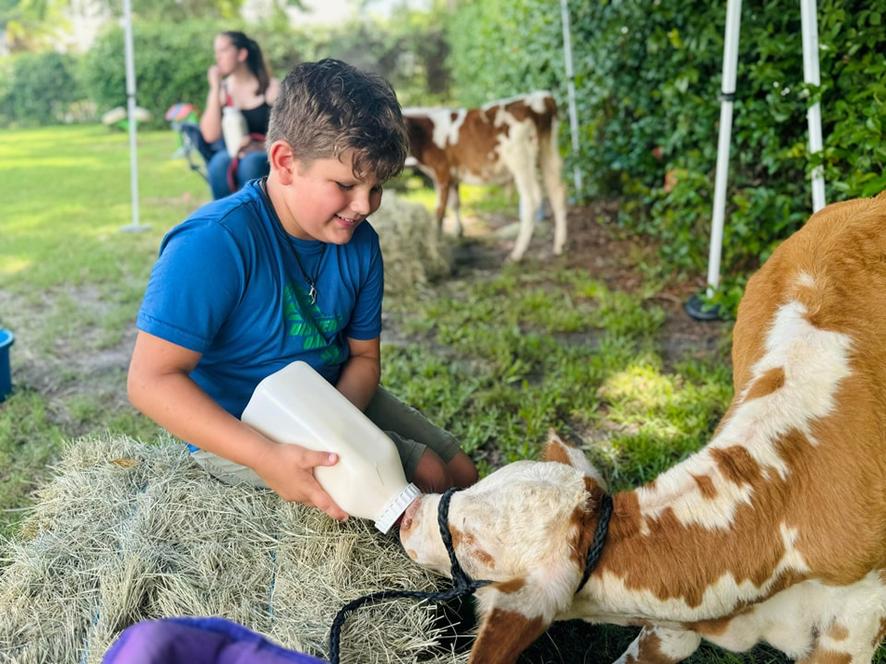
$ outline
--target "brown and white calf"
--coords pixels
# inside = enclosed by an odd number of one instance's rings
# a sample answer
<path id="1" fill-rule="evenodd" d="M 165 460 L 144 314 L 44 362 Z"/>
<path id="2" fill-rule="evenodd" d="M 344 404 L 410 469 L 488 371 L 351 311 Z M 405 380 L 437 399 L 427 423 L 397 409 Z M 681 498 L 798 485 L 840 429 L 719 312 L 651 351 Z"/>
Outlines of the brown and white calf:
<path id="1" fill-rule="evenodd" d="M 403 109 L 410 145 L 410 152 L 420 169 L 431 177 L 435 184 L 438 200 L 436 213 L 438 224 L 441 228 L 448 200 L 455 214 L 458 234 L 462 233 L 458 188 L 460 182 L 485 184 L 515 182 L 520 203 L 520 227 L 515 246 L 510 255 L 511 260 L 519 260 L 526 251 L 532 235 L 535 213 L 541 207 L 542 195 L 538 175 L 540 171 L 555 220 L 554 254 L 562 253 L 566 240 L 566 216 L 565 191 L 561 178 L 562 163 L 557 146 L 557 109 L 553 96 L 547 92 L 535 92 L 530 94 L 496 102 L 474 109 L 424 108 Z"/>
<path id="2" fill-rule="evenodd" d="M 843 202 L 825 208 L 778 248 L 748 284 L 733 333 L 734 399 L 708 445 L 643 487 L 613 495 L 614 509 L 602 555 L 585 588 L 575 594 L 606 486 L 581 453 L 552 438 L 546 449 L 547 462 L 523 461 L 508 465 L 451 499 L 450 523 L 458 559 L 471 576 L 494 582 L 477 592 L 482 620 L 471 662 L 511 662 L 554 620 L 581 618 L 591 622 L 644 626 L 619 662 L 671 663 L 690 656 L 703 638 L 729 650 L 744 651 L 763 640 L 805 664 L 869 663 L 886 630 L 886 191 L 877 198 Z M 410 558 L 445 575 L 450 565 L 436 525 L 437 495 L 426 495 L 408 508 L 400 539 Z"/>

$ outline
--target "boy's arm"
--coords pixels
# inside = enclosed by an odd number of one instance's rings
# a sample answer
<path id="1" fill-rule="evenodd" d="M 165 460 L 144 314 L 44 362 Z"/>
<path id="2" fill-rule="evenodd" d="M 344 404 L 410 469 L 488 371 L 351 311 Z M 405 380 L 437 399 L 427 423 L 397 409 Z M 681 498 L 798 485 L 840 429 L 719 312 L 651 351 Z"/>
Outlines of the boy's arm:
<path id="1" fill-rule="evenodd" d="M 336 386 L 338 390 L 360 409 L 364 410 L 371 400 L 378 388 L 380 377 L 380 339 L 377 337 L 369 340 L 359 340 L 348 338 L 350 356 L 343 369 Z"/>
<path id="2" fill-rule="evenodd" d="M 337 455 L 307 449 L 297 445 L 275 443 L 224 410 L 187 375 L 199 361 L 201 354 L 147 333 L 139 331 L 128 373 L 128 392 L 130 401 L 135 407 L 176 436 L 212 453 L 253 469 L 281 498 L 317 507 L 333 518 L 342 520 L 348 517 L 320 486 L 313 475 L 313 467 L 333 465 L 337 462 Z"/>

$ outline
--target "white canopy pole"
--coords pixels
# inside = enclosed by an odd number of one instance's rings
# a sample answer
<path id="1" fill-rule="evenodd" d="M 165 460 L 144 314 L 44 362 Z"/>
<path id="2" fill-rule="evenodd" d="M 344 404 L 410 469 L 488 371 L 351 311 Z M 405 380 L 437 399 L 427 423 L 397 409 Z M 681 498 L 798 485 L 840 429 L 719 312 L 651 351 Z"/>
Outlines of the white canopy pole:
<path id="1" fill-rule="evenodd" d="M 728 0 L 724 45 L 724 57 L 722 75 L 722 86 L 718 149 L 716 171 L 707 280 L 708 285 L 707 294 L 710 298 L 719 284 L 719 278 L 725 210 L 734 97 L 736 85 L 741 9 L 741 0 Z"/>
<path id="2" fill-rule="evenodd" d="M 137 145 L 136 136 L 137 132 L 136 107 L 136 83 L 134 65 L 134 55 L 132 29 L 131 0 L 123 0 L 124 16 L 124 37 L 126 76 L 127 108 L 130 155 L 130 174 L 132 223 L 120 230 L 127 232 L 138 232 L 146 229 L 148 227 L 139 223 L 139 202 Z"/>
<path id="3" fill-rule="evenodd" d="M 579 132 L 575 97 L 576 97 L 574 81 L 573 60 L 571 45 L 571 32 L 568 0 L 560 0 L 564 55 L 568 96 L 568 109 L 570 124 L 571 138 L 573 154 L 577 157 L 579 150 Z M 582 187 L 582 178 L 580 170 L 576 162 L 573 172 L 576 195 L 580 195 Z"/>
<path id="4" fill-rule="evenodd" d="M 801 16 L 804 74 L 805 83 L 818 87 L 820 84 L 819 59 L 818 54 L 819 46 L 818 41 L 816 0 L 800 0 Z M 807 109 L 810 155 L 821 151 L 823 147 L 820 104 L 816 102 Z M 812 189 L 813 211 L 816 212 L 825 206 L 825 190 L 822 166 L 817 166 L 812 173 Z"/>

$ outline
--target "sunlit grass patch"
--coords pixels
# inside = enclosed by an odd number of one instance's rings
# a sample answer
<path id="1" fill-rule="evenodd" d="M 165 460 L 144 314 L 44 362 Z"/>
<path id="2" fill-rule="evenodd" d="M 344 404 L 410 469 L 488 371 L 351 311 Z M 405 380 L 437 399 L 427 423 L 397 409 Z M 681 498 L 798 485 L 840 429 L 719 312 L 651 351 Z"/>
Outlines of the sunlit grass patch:
<path id="1" fill-rule="evenodd" d="M 575 269 L 507 266 L 500 274 L 476 282 L 456 281 L 441 286 L 438 295 L 426 302 L 401 305 L 402 329 L 410 336 L 408 344 L 382 348 L 385 379 L 393 389 L 452 431 L 481 459 L 484 471 L 517 459 L 536 458 L 549 428 L 579 435 L 593 460 L 621 486 L 643 482 L 702 445 L 729 401 L 729 370 L 694 363 L 666 373 L 654 339 L 665 317 L 663 310 L 639 296 L 612 291 L 586 273 Z"/>
<path id="2" fill-rule="evenodd" d="M 79 126 L 22 131 L 0 131 L 0 162 L 5 169 L 0 180 L 0 197 L 4 205 L 4 240 L 0 247 L 0 261 L 4 287 L 16 290 L 72 284 L 101 283 L 115 284 L 131 276 L 145 279 L 163 233 L 209 197 L 205 182 L 190 172 L 183 161 L 170 159 L 178 144 L 173 131 L 152 131 L 139 133 L 141 221 L 148 228 L 144 234 L 120 234 L 119 229 L 131 222 L 128 140 L 126 134 L 97 126 Z"/>
<path id="3" fill-rule="evenodd" d="M 612 404 L 621 405 L 626 412 L 645 412 L 656 407 L 660 407 L 673 397 L 680 377 L 663 375 L 654 367 L 646 365 L 631 365 L 626 368 L 608 377 L 598 390 L 598 394 Z"/>

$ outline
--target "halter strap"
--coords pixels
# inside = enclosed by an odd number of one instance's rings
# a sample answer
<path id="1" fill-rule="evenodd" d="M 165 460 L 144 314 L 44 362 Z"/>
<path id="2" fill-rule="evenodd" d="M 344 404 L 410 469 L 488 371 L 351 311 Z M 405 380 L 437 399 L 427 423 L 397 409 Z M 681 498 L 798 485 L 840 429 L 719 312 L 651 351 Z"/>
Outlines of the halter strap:
<path id="1" fill-rule="evenodd" d="M 600 510 L 597 524 L 592 542 L 587 553 L 583 575 L 576 591 L 576 594 L 580 592 L 587 582 L 592 572 L 597 565 L 601 556 L 608 530 L 609 524 L 613 509 L 613 499 L 608 493 L 604 493 L 600 502 Z"/>
<path id="2" fill-rule="evenodd" d="M 342 607 L 336 616 L 330 629 L 329 640 L 329 661 L 334 664 L 338 664 L 340 655 L 340 641 L 341 631 L 348 614 L 364 605 L 373 604 L 381 601 L 398 598 L 408 598 L 443 602 L 473 594 L 476 590 L 490 583 L 490 581 L 482 580 L 473 581 L 461 567 L 456 557 L 448 524 L 449 504 L 455 489 L 451 489 L 442 494 L 438 509 L 438 523 L 442 539 L 451 563 L 452 587 L 448 590 L 436 592 L 397 590 L 384 590 L 352 600 Z"/>
<path id="3" fill-rule="evenodd" d="M 448 521 L 450 502 L 456 488 L 451 488 L 441 495 L 440 502 L 438 506 L 438 525 L 442 541 L 449 557 L 451 569 L 451 577 L 454 585 L 458 587 L 468 587 L 475 583 L 467 573 L 462 568 L 457 558 Z M 477 584 L 483 585 L 487 585 L 490 581 L 481 581 Z"/>

